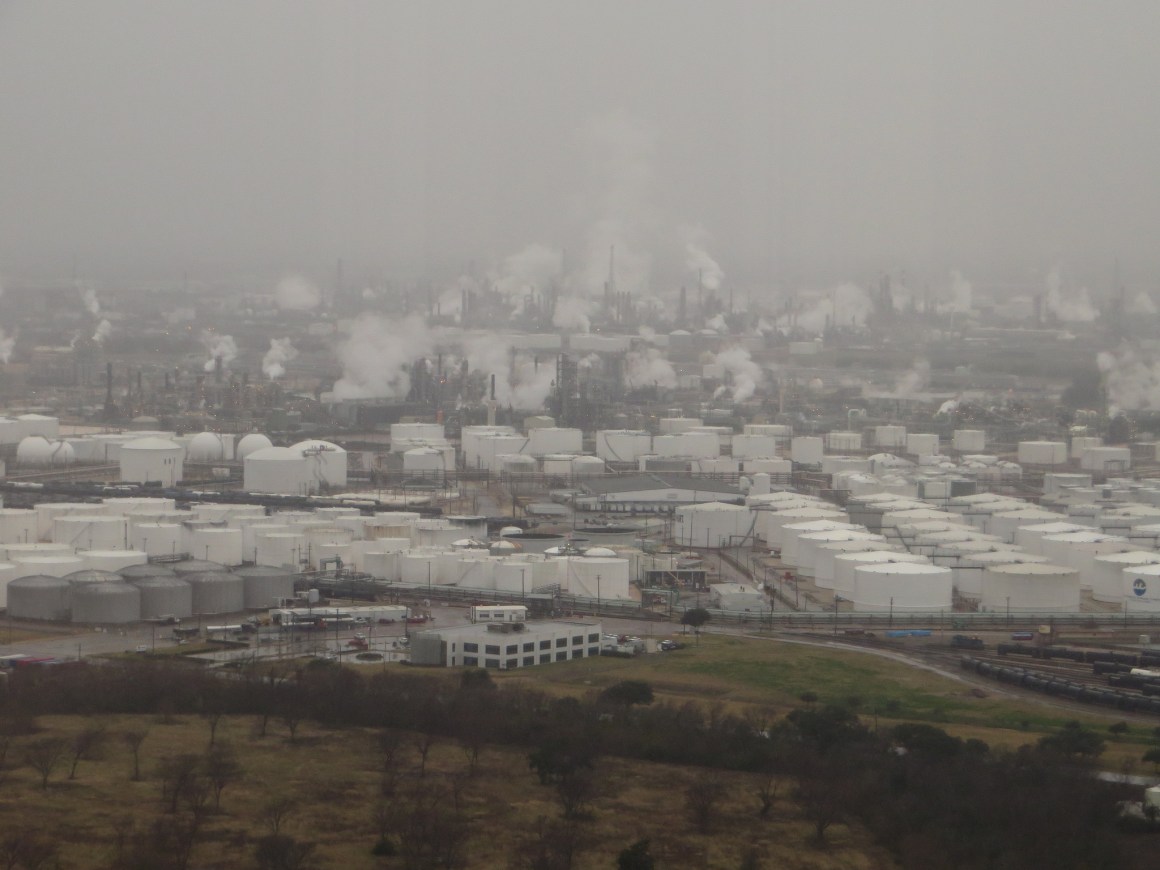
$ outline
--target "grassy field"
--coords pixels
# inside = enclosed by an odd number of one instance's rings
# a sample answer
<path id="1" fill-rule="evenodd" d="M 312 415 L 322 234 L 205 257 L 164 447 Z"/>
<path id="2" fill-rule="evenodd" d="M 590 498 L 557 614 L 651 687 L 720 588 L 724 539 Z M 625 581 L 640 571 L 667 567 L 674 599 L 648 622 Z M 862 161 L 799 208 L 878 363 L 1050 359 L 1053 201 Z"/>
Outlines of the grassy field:
<path id="1" fill-rule="evenodd" d="M 60 844 L 62 868 L 101 868 L 118 866 L 118 839 L 143 830 L 164 813 L 157 767 L 163 757 L 205 750 L 210 733 L 205 720 L 182 716 L 165 725 L 153 717 L 42 717 L 37 734 L 14 739 L 0 792 L 0 858 L 6 833 L 29 828 L 42 831 Z M 253 866 L 254 842 L 266 832 L 263 809 L 275 798 L 291 797 L 296 804 L 281 832 L 316 844 L 316 868 L 402 867 L 401 859 L 371 856 L 378 835 L 374 815 L 380 789 L 374 735 L 358 729 L 337 731 L 302 724 L 293 743 L 273 722 L 266 738 L 255 737 L 253 721 L 238 718 L 221 721 L 216 736 L 236 748 L 245 776 L 224 789 L 220 812 L 209 816 L 193 850 L 192 868 L 232 868 Z M 688 768 L 611 759 L 598 762 L 598 791 L 590 820 L 581 823 L 583 845 L 577 868 L 609 868 L 620 850 L 639 839 L 649 838 L 660 868 L 738 867 L 746 851 L 755 850 L 763 867 L 871 870 L 895 865 L 858 830 L 835 826 L 824 849 L 809 844 L 810 828 L 787 798 L 780 801 L 768 821 L 757 819 L 756 780 L 742 774 L 720 774 L 726 789 L 720 820 L 709 837 L 696 833 L 687 820 L 683 790 L 697 772 Z M 541 786 L 528 767 L 526 751 L 492 747 L 484 749 L 475 777 L 464 779 L 463 798 L 468 818 L 468 867 L 506 868 L 540 818 L 557 819 L 561 813 L 552 788 Z M 72 736 L 98 720 L 110 736 L 98 760 L 80 762 L 76 780 L 69 780 L 67 759 L 56 768 L 45 791 L 36 772 L 18 762 L 29 743 L 50 735 Z M 467 757 L 458 745 L 444 741 L 432 749 L 424 781 L 436 789 L 453 777 L 466 777 Z M 119 735 L 134 728 L 149 731 L 141 750 L 143 780 L 132 782 L 132 756 Z M 403 739 L 403 768 L 414 771 L 420 758 L 413 739 Z"/>
<path id="2" fill-rule="evenodd" d="M 1097 710 L 1073 713 L 1032 701 L 1018 701 L 997 695 L 987 690 L 878 656 L 726 635 L 703 635 L 699 644 L 671 652 L 628 659 L 602 657 L 495 674 L 496 682 L 521 682 L 556 692 L 582 695 L 628 678 L 649 681 L 660 699 L 719 703 L 732 710 L 759 705 L 781 713 L 802 705 L 801 695 L 812 691 L 820 702 L 854 702 L 865 720 L 888 724 L 898 721 L 921 721 L 935 724 L 958 736 L 980 738 L 992 745 L 1012 748 L 1034 741 L 1074 719 L 1102 732 L 1123 717 Z M 1119 769 L 1124 759 L 1138 759 L 1152 738 L 1151 726 L 1132 722 L 1128 734 L 1110 745 L 1103 762 L 1112 769 Z"/>

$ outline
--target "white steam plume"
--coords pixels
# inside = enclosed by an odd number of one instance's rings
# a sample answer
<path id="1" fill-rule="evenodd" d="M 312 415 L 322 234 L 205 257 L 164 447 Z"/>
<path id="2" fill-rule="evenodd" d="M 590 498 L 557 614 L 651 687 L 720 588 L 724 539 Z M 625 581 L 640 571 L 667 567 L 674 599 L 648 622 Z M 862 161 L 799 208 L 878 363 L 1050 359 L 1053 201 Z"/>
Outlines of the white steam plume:
<path id="1" fill-rule="evenodd" d="M 107 337 L 112 333 L 112 326 L 109 320 L 105 319 L 101 319 L 97 325 L 92 336 L 92 340 L 98 344 L 102 344 Z"/>
<path id="2" fill-rule="evenodd" d="M 84 285 L 77 288 L 85 308 L 92 317 L 97 318 L 101 316 L 101 308 L 100 303 L 94 288 L 88 285 Z"/>
<path id="3" fill-rule="evenodd" d="M 298 354 L 297 350 L 293 347 L 289 338 L 270 339 L 270 347 L 262 361 L 262 371 L 269 379 L 273 380 L 284 376 L 286 364 L 296 358 Z"/>
<path id="4" fill-rule="evenodd" d="M 724 317 L 722 314 L 718 313 L 713 317 L 706 321 L 705 327 L 720 333 L 728 333 L 729 329 Z"/>
<path id="5" fill-rule="evenodd" d="M 1158 309 L 1152 297 L 1146 291 L 1140 291 L 1129 302 L 1127 306 L 1127 313 L 1135 315 L 1154 315 L 1158 313 Z"/>
<path id="6" fill-rule="evenodd" d="M 15 334 L 10 335 L 0 326 L 0 363 L 7 364 L 10 360 L 14 349 L 16 337 Z"/>
<path id="7" fill-rule="evenodd" d="M 924 389 L 930 383 L 930 363 L 925 359 L 917 359 L 911 368 L 897 379 L 895 385 L 895 394 L 902 397 L 910 396 Z"/>
<path id="8" fill-rule="evenodd" d="M 404 398 L 410 390 L 409 366 L 418 358 L 429 356 L 434 349 L 434 340 L 422 316 L 412 315 L 402 320 L 395 320 L 364 312 L 354 322 L 350 334 L 337 348 L 337 355 L 343 367 L 343 375 L 334 385 L 334 394 L 339 400 L 373 398 Z"/>
<path id="9" fill-rule="evenodd" d="M 1087 288 L 1081 288 L 1073 294 L 1063 294 L 1060 267 L 1056 264 L 1046 276 L 1047 293 L 1045 300 L 1045 308 L 1063 322 L 1092 322 L 1098 317 L 1099 312 L 1091 302 Z"/>
<path id="10" fill-rule="evenodd" d="M 228 366 L 237 356 L 237 345 L 232 336 L 220 334 L 207 330 L 201 334 L 201 341 L 207 352 L 208 358 L 203 367 L 204 372 L 213 372 L 216 366 L 219 357 L 223 367 Z"/>
<path id="11" fill-rule="evenodd" d="M 591 324 L 590 315 L 594 306 L 590 300 L 575 296 L 562 296 L 557 299 L 553 316 L 553 325 L 562 330 L 586 333 L 590 331 Z"/>
<path id="12" fill-rule="evenodd" d="M 706 250 L 706 234 L 702 228 L 698 227 L 685 229 L 685 265 L 687 270 L 698 277 L 705 290 L 716 291 L 720 289 L 724 280 L 724 272 L 721 266 Z"/>
<path id="13" fill-rule="evenodd" d="M 505 258 L 493 279 L 494 288 L 516 306 L 517 312 L 522 310 L 525 297 L 530 293 L 541 293 L 561 276 L 563 265 L 563 253 L 541 244 L 530 244 L 522 250 Z"/>
<path id="14" fill-rule="evenodd" d="M 276 303 L 281 310 L 300 311 L 309 311 L 318 307 L 322 300 L 321 293 L 317 286 L 303 275 L 295 273 L 288 273 L 281 278 L 276 287 L 274 295 Z"/>
<path id="15" fill-rule="evenodd" d="M 734 402 L 744 402 L 753 396 L 763 379 L 762 368 L 752 360 L 748 350 L 740 346 L 735 346 L 719 352 L 715 358 L 716 364 L 723 366 L 732 378 L 731 396 Z"/>
<path id="16" fill-rule="evenodd" d="M 470 368 L 489 376 L 496 375 L 496 401 L 501 405 L 508 405 L 519 410 L 540 410 L 551 393 L 555 374 L 554 357 L 549 357 L 537 366 L 534 356 L 518 353 L 513 357 L 511 343 L 501 336 L 487 335 L 471 338 L 464 343 L 464 351 Z"/>
<path id="17" fill-rule="evenodd" d="M 677 385 L 677 377 L 674 368 L 658 348 L 648 348 L 641 351 L 631 351 L 626 355 L 624 371 L 625 388 L 632 389 L 650 386 L 654 386 L 665 389 L 674 389 Z"/>
<path id="18" fill-rule="evenodd" d="M 971 282 L 966 279 L 960 271 L 952 271 L 950 278 L 950 300 L 939 307 L 943 313 L 969 313 L 973 306 L 973 288 Z"/>
<path id="19" fill-rule="evenodd" d="M 845 328 L 863 328 L 875 308 L 868 291 L 852 283 L 845 283 L 827 292 L 814 294 L 803 309 L 792 319 L 787 315 L 782 315 L 778 321 L 784 326 L 792 324 L 803 333 L 820 336 L 829 325 Z"/>
<path id="20" fill-rule="evenodd" d="M 1155 411 L 1160 410 L 1160 361 L 1137 348 L 1125 345 L 1115 351 L 1100 352 L 1097 356 L 1097 365 L 1104 378 L 1108 401 L 1108 410 L 1110 415 L 1126 410 Z"/>

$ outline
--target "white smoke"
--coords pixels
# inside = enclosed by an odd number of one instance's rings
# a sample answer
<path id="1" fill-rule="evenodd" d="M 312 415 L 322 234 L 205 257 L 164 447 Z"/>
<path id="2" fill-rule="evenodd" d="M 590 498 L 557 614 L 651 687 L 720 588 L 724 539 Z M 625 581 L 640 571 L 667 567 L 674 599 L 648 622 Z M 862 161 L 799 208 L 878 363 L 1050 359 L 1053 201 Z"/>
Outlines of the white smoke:
<path id="1" fill-rule="evenodd" d="M 552 391 L 555 374 L 554 358 L 550 357 L 538 365 L 534 355 L 518 353 L 513 354 L 511 343 L 499 336 L 487 335 L 472 338 L 464 343 L 464 350 L 470 369 L 481 372 L 487 376 L 494 374 L 496 378 L 496 401 L 501 405 L 508 405 L 519 410 L 538 410 L 542 408 Z"/>
<path id="2" fill-rule="evenodd" d="M 1091 301 L 1087 288 L 1080 288 L 1072 294 L 1065 295 L 1063 291 L 1060 267 L 1056 264 L 1046 276 L 1047 293 L 1045 299 L 1045 309 L 1064 322 L 1090 322 L 1095 320 L 1099 313 Z"/>
<path id="3" fill-rule="evenodd" d="M 960 403 L 958 399 L 950 399 L 943 402 L 936 413 L 936 415 L 948 415 L 953 413 L 957 410 Z"/>
<path id="4" fill-rule="evenodd" d="M 1160 359 L 1156 359 L 1136 348 L 1126 345 L 1115 351 L 1100 352 L 1097 356 L 1097 366 L 1104 377 L 1104 382 L 1107 393 L 1109 416 L 1124 410 L 1160 411 Z"/>
<path id="5" fill-rule="evenodd" d="M 220 357 L 222 366 L 226 368 L 237 356 L 237 346 L 232 336 L 219 334 L 206 329 L 201 336 L 201 341 L 207 352 L 208 358 L 203 367 L 204 372 L 213 372 L 216 366 L 216 361 Z"/>
<path id="6" fill-rule="evenodd" d="M 271 339 L 269 348 L 262 360 L 262 371 L 269 379 L 273 380 L 284 376 L 286 364 L 296 358 L 298 354 L 297 350 L 293 347 L 289 338 Z"/>
<path id="7" fill-rule="evenodd" d="M 10 335 L 0 326 L 0 363 L 6 364 L 10 361 L 15 345 L 16 338 L 15 334 Z"/>
<path id="8" fill-rule="evenodd" d="M 90 315 L 95 318 L 100 317 L 101 311 L 100 303 L 94 288 L 88 285 L 82 285 L 77 288 L 84 306 Z"/>
<path id="9" fill-rule="evenodd" d="M 665 389 L 671 389 L 677 387 L 677 378 L 674 368 L 658 348 L 648 348 L 642 351 L 631 351 L 626 355 L 624 371 L 624 384 L 627 389 L 654 386 Z"/>
<path id="10" fill-rule="evenodd" d="M 339 400 L 377 398 L 405 398 L 410 389 L 409 366 L 417 359 L 432 354 L 434 340 L 422 317 L 414 314 L 400 321 L 364 312 L 353 323 L 350 334 L 337 348 L 337 356 L 343 367 L 343 375 L 334 385 L 333 393 Z"/>
<path id="11" fill-rule="evenodd" d="M 724 317 L 722 314 L 719 313 L 706 322 L 706 328 L 713 330 L 720 333 L 728 333 L 729 329 Z"/>
<path id="12" fill-rule="evenodd" d="M 97 325 L 91 339 L 96 343 L 101 344 L 112 333 L 112 326 L 108 319 L 101 319 Z"/>
<path id="13" fill-rule="evenodd" d="M 561 276 L 563 265 L 563 253 L 541 244 L 530 244 L 520 251 L 505 258 L 493 280 L 494 288 L 508 300 L 515 303 L 517 312 L 522 311 L 525 298 L 529 293 L 541 293 Z"/>
<path id="14" fill-rule="evenodd" d="M 286 311 L 309 311 L 315 309 L 321 304 L 322 298 L 319 288 L 305 276 L 295 273 L 288 273 L 279 280 L 274 293 L 275 302 L 280 309 Z"/>
<path id="15" fill-rule="evenodd" d="M 827 292 L 816 294 L 808 300 L 804 308 L 792 320 L 784 314 L 778 321 L 787 326 L 791 322 L 802 332 L 813 335 L 821 335 L 829 325 L 845 328 L 863 328 L 875 308 L 868 291 L 852 283 L 845 283 Z"/>
<path id="16" fill-rule="evenodd" d="M 720 289 L 723 283 L 725 275 L 721 265 L 706 251 L 706 234 L 702 228 L 698 227 L 685 228 L 685 265 L 688 272 L 697 276 L 704 289 L 711 291 L 716 291 Z"/>
<path id="17" fill-rule="evenodd" d="M 590 315 L 593 309 L 593 304 L 590 300 L 575 296 L 562 296 L 557 299 L 553 316 L 553 325 L 561 330 L 586 333 L 590 331 L 591 323 Z"/>
<path id="18" fill-rule="evenodd" d="M 762 368 L 752 360 L 748 350 L 740 346 L 735 346 L 719 352 L 715 358 L 715 363 L 724 367 L 731 377 L 731 394 L 734 402 L 744 402 L 753 396 L 763 379 Z"/>
<path id="19" fill-rule="evenodd" d="M 917 359 L 911 368 L 896 380 L 894 393 L 899 396 L 906 397 L 923 390 L 930 383 L 930 363 L 925 359 Z"/>
<path id="20" fill-rule="evenodd" d="M 1135 315 L 1154 315 L 1158 313 L 1158 308 L 1150 295 L 1144 291 L 1139 291 L 1129 302 L 1127 306 L 1127 313 Z"/>
<path id="21" fill-rule="evenodd" d="M 942 313 L 969 313 L 973 306 L 973 288 L 971 282 L 966 279 L 960 271 L 952 271 L 950 277 L 950 300 L 939 306 Z"/>

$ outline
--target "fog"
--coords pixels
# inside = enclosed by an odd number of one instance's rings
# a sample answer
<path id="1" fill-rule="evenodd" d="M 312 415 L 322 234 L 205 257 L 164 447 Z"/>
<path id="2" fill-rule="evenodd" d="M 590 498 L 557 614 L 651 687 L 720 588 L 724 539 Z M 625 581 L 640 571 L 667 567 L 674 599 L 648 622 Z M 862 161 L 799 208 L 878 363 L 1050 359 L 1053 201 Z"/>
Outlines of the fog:
<path id="1" fill-rule="evenodd" d="M 1160 223 L 1152 88 L 1160 76 L 1160 7 L 1153 3 L 993 2 L 760 3 L 600 2 L 183 2 L 108 0 L 99 4 L 15 0 L 0 5 L 0 272 L 7 277 L 67 277 L 74 258 L 86 276 L 156 278 L 181 274 L 295 276 L 286 298 L 310 301 L 312 283 L 329 283 L 339 257 L 354 280 L 502 274 L 505 260 L 530 249 L 542 255 L 527 267 L 556 262 L 594 289 L 604 277 L 613 245 L 619 283 L 634 291 L 659 293 L 699 272 L 707 280 L 757 294 L 802 281 L 856 280 L 887 269 L 1041 285 L 1058 265 L 1103 293 L 1117 257 L 1127 282 L 1148 287 L 1158 265 L 1152 229 Z"/>

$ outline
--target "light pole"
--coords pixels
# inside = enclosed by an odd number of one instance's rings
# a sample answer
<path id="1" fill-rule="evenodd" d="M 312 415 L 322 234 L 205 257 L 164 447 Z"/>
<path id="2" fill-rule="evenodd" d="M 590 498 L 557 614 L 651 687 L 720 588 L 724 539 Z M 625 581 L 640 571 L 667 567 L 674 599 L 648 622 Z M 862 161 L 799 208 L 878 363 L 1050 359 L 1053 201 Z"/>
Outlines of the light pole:
<path id="1" fill-rule="evenodd" d="M 1006 596 L 1006 621 L 1009 628 L 1010 625 L 1010 596 Z"/>
<path id="2" fill-rule="evenodd" d="M 596 578 L 597 582 L 597 616 L 600 612 L 601 602 L 601 574 L 598 573 Z"/>
<path id="3" fill-rule="evenodd" d="M 840 601 L 846 600 L 837 594 L 834 598 L 833 623 L 833 633 L 836 638 L 837 633 L 838 613 L 838 607 Z"/>
<path id="4" fill-rule="evenodd" d="M 889 616 L 888 625 L 892 627 L 893 611 L 893 597 L 891 597 L 889 604 Z"/>
<path id="5" fill-rule="evenodd" d="M 526 601 L 526 568 L 521 566 L 521 601 Z"/>

